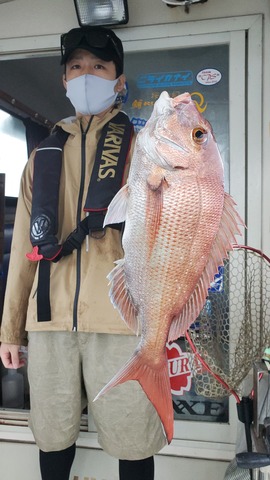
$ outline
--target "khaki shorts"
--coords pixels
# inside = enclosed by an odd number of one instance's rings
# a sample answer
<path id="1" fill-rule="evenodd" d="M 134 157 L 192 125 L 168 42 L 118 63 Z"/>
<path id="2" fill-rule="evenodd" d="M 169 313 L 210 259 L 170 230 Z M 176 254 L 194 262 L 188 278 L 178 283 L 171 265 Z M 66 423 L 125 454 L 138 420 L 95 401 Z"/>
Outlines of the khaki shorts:
<path id="1" fill-rule="evenodd" d="M 138 343 L 138 338 L 133 336 L 72 332 L 29 332 L 28 361 L 28 374 L 30 386 L 31 411 L 29 424 L 39 448 L 44 451 L 55 451 L 67 448 L 76 441 L 79 433 L 81 413 L 88 400 L 88 408 L 92 415 L 97 429 L 99 443 L 106 452 L 116 458 L 134 460 L 148 457 L 158 452 L 166 443 L 161 423 L 154 407 L 148 399 L 137 381 L 129 381 L 116 387 L 94 402 L 93 400 L 102 387 L 106 384 L 131 355 Z"/>

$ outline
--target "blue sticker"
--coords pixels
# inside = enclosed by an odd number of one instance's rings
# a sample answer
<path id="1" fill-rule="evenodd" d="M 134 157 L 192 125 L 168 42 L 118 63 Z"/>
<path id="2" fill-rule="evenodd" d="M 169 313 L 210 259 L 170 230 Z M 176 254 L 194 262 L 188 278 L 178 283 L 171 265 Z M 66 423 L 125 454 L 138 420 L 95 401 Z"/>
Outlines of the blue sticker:
<path id="1" fill-rule="evenodd" d="M 187 86 L 193 84 L 193 73 L 190 71 L 179 71 L 177 72 L 168 72 L 154 73 L 142 74 L 137 77 L 137 84 L 138 88 L 161 88 L 168 87 Z"/>
<path id="2" fill-rule="evenodd" d="M 214 280 L 211 284 L 210 288 L 208 290 L 209 292 L 213 292 L 213 293 L 217 292 L 221 293 L 224 292 L 224 268 L 223 266 L 219 266 L 218 269 L 218 273 L 215 275 Z"/>
<path id="3" fill-rule="evenodd" d="M 148 120 L 141 118 L 133 117 L 131 118 L 131 122 L 134 126 L 136 132 L 137 130 L 137 132 L 144 127 L 147 121 Z"/>

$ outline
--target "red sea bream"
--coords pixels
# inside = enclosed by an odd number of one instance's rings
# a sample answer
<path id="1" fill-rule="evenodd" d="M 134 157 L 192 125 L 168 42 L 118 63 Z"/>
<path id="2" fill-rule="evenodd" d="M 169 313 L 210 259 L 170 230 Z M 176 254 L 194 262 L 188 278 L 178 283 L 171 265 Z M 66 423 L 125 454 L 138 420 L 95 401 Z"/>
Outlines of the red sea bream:
<path id="1" fill-rule="evenodd" d="M 124 258 L 119 261 L 108 277 L 111 283 L 110 295 L 112 303 L 119 311 L 123 319 L 133 331 L 140 334 L 140 341 L 132 357 L 101 391 L 96 398 L 115 386 L 128 380 L 137 380 L 156 409 L 162 422 L 169 443 L 173 437 L 173 412 L 165 344 L 183 335 L 199 314 L 205 302 L 209 286 L 235 240 L 235 235 L 240 233 L 238 225 L 244 225 L 235 208 L 235 203 L 230 195 L 224 192 L 224 176 L 222 160 L 210 125 L 198 111 L 189 94 L 185 93 L 173 99 L 164 91 L 155 104 L 152 115 L 138 135 L 127 186 L 121 189 L 110 204 L 104 224 L 126 221 L 123 238 Z"/>

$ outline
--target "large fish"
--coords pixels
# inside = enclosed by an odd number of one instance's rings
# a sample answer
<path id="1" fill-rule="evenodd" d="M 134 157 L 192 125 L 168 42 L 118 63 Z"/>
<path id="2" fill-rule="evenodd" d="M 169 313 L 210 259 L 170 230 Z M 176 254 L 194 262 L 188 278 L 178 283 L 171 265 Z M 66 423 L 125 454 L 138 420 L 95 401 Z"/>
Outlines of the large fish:
<path id="1" fill-rule="evenodd" d="M 164 91 L 155 104 L 152 115 L 143 130 L 138 134 L 128 182 L 116 195 L 110 204 L 104 224 L 126 221 L 123 238 L 124 258 L 119 261 L 108 277 L 111 283 L 110 298 L 126 323 L 136 333 L 141 332 L 140 342 L 132 357 L 99 393 L 96 399 L 118 384 L 131 380 L 137 380 L 156 409 L 162 422 L 169 444 L 173 436 L 173 410 L 166 352 L 166 342 L 175 340 L 184 334 L 190 325 L 197 317 L 204 305 L 210 284 L 228 252 L 236 242 L 235 234 L 241 234 L 238 225 L 244 224 L 234 208 L 235 203 L 231 197 L 224 192 L 224 176 L 222 160 L 210 125 L 198 111 L 189 94 L 185 93 L 173 99 Z"/>

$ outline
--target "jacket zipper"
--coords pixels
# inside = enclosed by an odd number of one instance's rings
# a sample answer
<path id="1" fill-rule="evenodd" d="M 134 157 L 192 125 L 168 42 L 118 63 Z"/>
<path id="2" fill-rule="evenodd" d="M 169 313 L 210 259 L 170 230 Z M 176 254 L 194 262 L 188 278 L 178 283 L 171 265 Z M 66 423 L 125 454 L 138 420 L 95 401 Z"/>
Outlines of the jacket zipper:
<path id="1" fill-rule="evenodd" d="M 82 133 L 81 142 L 81 174 L 79 194 L 78 199 L 76 220 L 77 226 L 81 220 L 82 201 L 83 197 L 84 188 L 85 180 L 86 158 L 86 136 L 90 127 L 93 117 L 91 117 L 87 127 L 84 132 L 81 124 L 81 135 Z M 80 290 L 81 278 L 81 248 L 75 251 L 77 256 L 76 259 L 76 285 L 73 306 L 73 326 L 72 330 L 77 332 L 78 324 L 78 302 Z"/>

